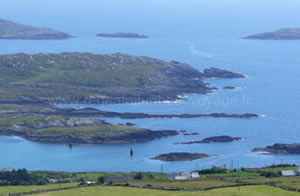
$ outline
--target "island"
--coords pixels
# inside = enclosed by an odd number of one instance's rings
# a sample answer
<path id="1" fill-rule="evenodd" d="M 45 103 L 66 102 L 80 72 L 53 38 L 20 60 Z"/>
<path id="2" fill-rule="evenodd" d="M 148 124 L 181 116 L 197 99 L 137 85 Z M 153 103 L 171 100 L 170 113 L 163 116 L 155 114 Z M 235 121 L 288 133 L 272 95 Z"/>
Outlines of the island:
<path id="1" fill-rule="evenodd" d="M 300 154 L 300 145 L 299 143 L 291 144 L 281 144 L 277 143 L 272 146 L 268 146 L 264 148 L 256 148 L 251 151 L 256 152 L 267 152 L 265 153 L 275 155 L 284 154 L 282 155 L 288 154 L 292 154 L 290 155 L 296 154 Z"/>
<path id="2" fill-rule="evenodd" d="M 130 38 L 141 39 L 141 38 L 144 39 L 150 38 L 149 37 L 145 35 L 141 35 L 136 33 L 130 33 L 119 32 L 115 33 L 102 33 L 95 35 L 98 37 L 113 38 Z"/>
<path id="3" fill-rule="evenodd" d="M 179 161 L 191 161 L 195 160 L 200 159 L 211 157 L 211 156 L 206 154 L 200 153 L 196 153 L 178 152 L 172 152 L 174 153 L 162 154 L 160 155 L 152 158 L 150 159 L 157 160 L 166 161 L 170 162 Z"/>
<path id="4" fill-rule="evenodd" d="M 196 141 L 187 142 L 177 143 L 174 144 L 191 144 L 208 143 L 223 143 L 237 141 L 242 139 L 241 137 L 237 137 L 225 136 L 214 136 L 216 137 L 211 137 L 203 139 L 204 140 Z"/>
<path id="5" fill-rule="evenodd" d="M 244 39 L 261 40 L 299 40 L 300 38 L 300 28 L 283 28 L 285 29 L 280 29 L 272 32 L 268 32 L 259 34 L 251 35 L 244 38 Z"/>
<path id="6" fill-rule="evenodd" d="M 50 40 L 67 39 L 73 37 L 63 32 L 62 32 L 47 28 L 34 27 L 16 23 L 14 22 L 3 19 L 0 19 L 0 39 L 12 39 L 33 40 Z"/>

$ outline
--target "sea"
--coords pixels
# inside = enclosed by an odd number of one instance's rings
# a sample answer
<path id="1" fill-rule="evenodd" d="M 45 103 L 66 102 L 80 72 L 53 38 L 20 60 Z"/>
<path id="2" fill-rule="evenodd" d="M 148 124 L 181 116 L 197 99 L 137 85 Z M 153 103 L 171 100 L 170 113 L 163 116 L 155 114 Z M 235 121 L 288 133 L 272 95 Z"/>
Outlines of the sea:
<path id="1" fill-rule="evenodd" d="M 164 172 L 190 171 L 196 169 L 208 168 L 214 165 L 238 168 L 245 167 L 261 167 L 280 163 L 300 164 L 300 155 L 269 155 L 250 151 L 256 147 L 263 147 L 277 143 L 299 143 L 300 137 L 300 41 L 279 41 L 247 40 L 241 38 L 252 34 L 271 31 L 286 27 L 300 27 L 299 1 L 293 0 L 247 0 L 243 1 L 235 0 L 183 0 L 68 0 L 60 1 L 42 0 L 0 0 L 0 18 L 11 20 L 19 23 L 51 28 L 71 34 L 75 37 L 67 40 L 0 40 L 0 54 L 30 53 L 90 52 L 98 54 L 124 53 L 132 55 L 148 56 L 168 61 L 175 60 L 189 64 L 200 71 L 209 67 L 215 67 L 245 74 L 247 79 L 218 79 L 206 80 L 211 86 L 219 89 L 211 94 L 187 94 L 184 101 L 166 102 L 146 102 L 126 104 L 86 105 L 57 105 L 61 107 L 86 108 L 91 107 L 109 111 L 124 112 L 140 112 L 153 114 L 208 113 L 250 113 L 261 114 L 260 118 L 248 119 L 200 118 L 138 119 L 130 120 L 115 118 L 100 118 L 112 123 L 133 123 L 137 126 L 154 130 L 172 129 L 198 133 L 198 135 L 186 136 L 182 134 L 141 143 L 112 145 L 92 145 L 74 146 L 71 150 L 67 145 L 33 142 L 17 137 L 0 136 L 0 167 L 26 168 L 31 170 L 76 171 L 160 171 L 163 165 Z M 175 162 L 164 162 L 150 159 L 153 157 L 168 152 L 207 153 L 213 157 L 193 161 Z M 173 143 L 197 140 L 219 135 L 225 135 L 244 138 L 235 142 L 183 145 L 177 145 Z M 96 33 L 112 33 L 114 32 L 131 32 L 148 35 L 151 39 L 119 39 L 95 37 Z M 234 90 L 222 89 L 226 86 L 236 86 Z M 130 148 L 134 149 L 134 156 L 130 157 Z"/>

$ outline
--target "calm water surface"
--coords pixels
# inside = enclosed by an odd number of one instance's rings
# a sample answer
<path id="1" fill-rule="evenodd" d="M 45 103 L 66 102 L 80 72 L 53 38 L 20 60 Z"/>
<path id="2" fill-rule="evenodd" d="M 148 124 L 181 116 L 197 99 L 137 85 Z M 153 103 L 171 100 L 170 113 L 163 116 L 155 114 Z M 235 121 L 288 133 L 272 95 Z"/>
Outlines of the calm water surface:
<path id="1" fill-rule="evenodd" d="M 160 165 L 164 164 L 165 171 L 176 171 L 193 170 L 198 163 L 202 169 L 214 165 L 230 165 L 232 160 L 235 167 L 255 167 L 275 163 L 300 163 L 300 156 L 269 156 L 252 153 L 251 149 L 277 143 L 294 143 L 300 140 L 300 123 L 299 119 L 300 103 L 300 60 L 299 56 L 300 41 L 253 41 L 238 39 L 249 34 L 267 31 L 287 26 L 300 27 L 298 19 L 300 15 L 296 10 L 297 2 L 291 1 L 283 6 L 278 6 L 287 1 L 278 1 L 266 10 L 267 4 L 256 1 L 242 4 L 237 1 L 228 1 L 225 7 L 217 1 L 193 1 L 183 4 L 180 0 L 170 6 L 170 1 L 155 1 L 142 5 L 136 1 L 130 0 L 120 2 L 116 1 L 68 1 L 57 7 L 48 0 L 43 4 L 36 0 L 29 0 L 26 5 L 19 0 L 13 1 L 3 0 L 0 4 L 0 18 L 5 18 L 24 23 L 54 28 L 67 32 L 78 37 L 69 40 L 45 41 L 0 40 L 0 54 L 52 52 L 89 52 L 102 54 L 120 52 L 136 55 L 143 55 L 168 60 L 175 60 L 187 63 L 199 70 L 213 66 L 247 74 L 248 79 L 218 80 L 206 81 L 221 89 L 209 95 L 189 95 L 186 101 L 174 103 L 145 103 L 114 105 L 70 105 L 75 108 L 93 107 L 105 110 L 123 112 L 140 112 L 158 114 L 181 113 L 206 113 L 215 112 L 238 113 L 257 113 L 265 116 L 257 119 L 219 119 L 205 118 L 183 119 L 147 119 L 125 120 L 114 118 L 105 119 L 113 123 L 134 123 L 138 126 L 155 130 L 168 129 L 184 130 L 200 133 L 196 136 L 177 136 L 164 138 L 149 142 L 127 145 L 107 145 L 75 146 L 71 151 L 66 145 L 56 144 L 43 144 L 29 141 L 16 137 L 0 136 L 0 168 L 9 167 L 50 170 L 79 171 L 160 171 Z M 216 155 L 210 158 L 189 162 L 166 163 L 148 159 L 154 156 L 169 152 L 198 152 Z M 226 135 L 244 137 L 242 141 L 222 144 L 173 145 L 177 142 L 196 140 L 219 135 Z M 144 40 L 108 39 L 94 37 L 96 33 L 116 31 L 136 32 L 149 35 L 152 39 Z M 227 85 L 238 86 L 237 90 L 222 90 Z M 135 152 L 133 159 L 128 156 L 131 146 Z M 248 10 L 257 7 L 255 16 Z M 276 13 L 279 20 L 271 19 Z M 10 9 L 3 8 L 10 5 Z M 107 12 L 113 8 L 114 12 Z M 169 10 L 167 15 L 165 9 Z"/>

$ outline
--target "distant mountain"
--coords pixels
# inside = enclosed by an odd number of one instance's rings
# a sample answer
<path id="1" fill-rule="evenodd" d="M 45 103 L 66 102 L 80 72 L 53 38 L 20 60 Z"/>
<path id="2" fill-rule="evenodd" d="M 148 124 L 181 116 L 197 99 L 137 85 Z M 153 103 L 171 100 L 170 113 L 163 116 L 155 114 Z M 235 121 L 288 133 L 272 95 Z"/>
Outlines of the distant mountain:
<path id="1" fill-rule="evenodd" d="M 46 28 L 42 28 L 18 24 L 14 22 L 2 19 L 0 19 L 0 39 L 14 39 L 35 40 L 47 40 L 66 39 L 71 37 L 71 36 L 65 33 L 50 29 Z"/>
<path id="2" fill-rule="evenodd" d="M 259 34 L 252 35 L 244 38 L 245 39 L 268 40 L 296 40 L 300 39 L 300 28 L 287 28 L 283 29 L 280 29 L 276 31 L 263 33 Z"/>
<path id="3" fill-rule="evenodd" d="M 116 33 L 104 33 L 98 34 L 95 36 L 101 37 L 116 38 L 149 38 L 149 37 L 145 35 L 141 35 L 134 33 L 129 33 L 120 32 Z"/>

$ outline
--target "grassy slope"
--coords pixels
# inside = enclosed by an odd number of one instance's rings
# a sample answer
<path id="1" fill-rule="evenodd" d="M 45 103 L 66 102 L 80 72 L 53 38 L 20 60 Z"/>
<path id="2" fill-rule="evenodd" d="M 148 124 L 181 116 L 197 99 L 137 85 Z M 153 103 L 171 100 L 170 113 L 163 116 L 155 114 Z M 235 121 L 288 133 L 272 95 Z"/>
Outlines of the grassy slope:
<path id="1" fill-rule="evenodd" d="M 238 192 L 238 188 L 230 188 L 216 189 L 211 191 L 199 192 L 177 192 L 163 191 L 144 189 L 140 189 L 117 187 L 93 187 L 76 189 L 72 190 L 55 192 L 40 194 L 36 196 L 69 196 L 73 195 L 80 196 L 121 196 L 119 195 L 126 196 L 172 196 L 176 195 L 181 196 L 200 196 L 198 195 L 205 196 L 299 196 L 299 193 L 286 191 L 276 188 L 265 186 L 247 186 L 239 188 L 241 189 Z"/>
<path id="2" fill-rule="evenodd" d="M 65 183 L 61 184 L 54 184 L 38 186 L 4 186 L 0 186 L 0 194 L 9 193 L 16 193 L 27 192 L 41 190 L 47 190 L 61 188 L 70 187 L 74 187 L 78 185 L 80 183 Z"/>
<path id="3" fill-rule="evenodd" d="M 151 180 L 135 181 L 131 181 L 130 184 L 141 186 L 150 185 L 150 184 L 155 187 L 159 187 L 176 188 L 193 189 L 197 189 L 199 190 L 214 187 L 216 187 L 231 186 L 236 184 L 236 182 L 225 181 L 221 179 L 217 178 L 211 178 L 213 179 L 208 179 L 192 180 L 184 181 L 164 180 Z"/>
<path id="4" fill-rule="evenodd" d="M 41 136 L 45 137 L 50 136 L 69 136 L 73 138 L 82 139 L 86 139 L 97 136 L 99 137 L 120 136 L 125 135 L 129 133 L 135 133 L 146 130 L 145 129 L 129 126 L 124 125 L 104 124 L 93 124 L 82 126 L 69 126 L 68 122 L 73 119 L 80 121 L 83 118 L 72 118 L 61 116 L 49 116 L 39 115 L 23 114 L 18 115 L 5 115 L 0 117 L 0 129 L 7 129 L 14 130 L 21 133 L 26 132 L 28 136 Z M 40 126 L 45 126 L 48 128 L 37 128 Z"/>
<path id="5" fill-rule="evenodd" d="M 267 168 L 263 168 L 259 170 L 261 171 L 270 172 L 279 172 L 283 170 L 294 170 L 294 171 L 298 170 L 298 166 L 291 166 L 289 167 L 283 167 L 269 168 L 271 167 Z"/>

